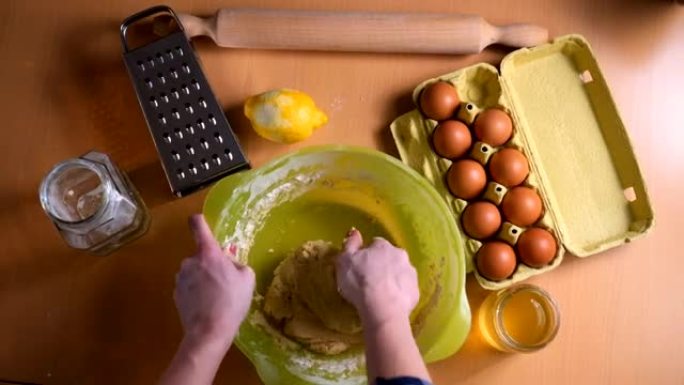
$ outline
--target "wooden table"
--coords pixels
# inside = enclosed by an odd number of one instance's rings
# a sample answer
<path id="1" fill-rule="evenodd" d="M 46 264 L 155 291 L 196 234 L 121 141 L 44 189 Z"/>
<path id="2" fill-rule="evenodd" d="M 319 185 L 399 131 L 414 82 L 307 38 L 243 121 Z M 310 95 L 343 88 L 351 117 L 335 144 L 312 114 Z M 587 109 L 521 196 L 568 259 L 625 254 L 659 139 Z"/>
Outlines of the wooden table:
<path id="1" fill-rule="evenodd" d="M 173 280 L 180 261 L 194 249 L 184 219 L 201 208 L 205 191 L 180 200 L 171 197 L 121 59 L 118 24 L 126 16 L 154 3 L 150 1 L 4 1 L 0 3 L 0 109 L 3 122 L 0 174 L 0 380 L 53 384 L 151 384 L 170 360 L 182 331 L 172 301 Z M 529 280 L 549 290 L 561 305 L 563 317 L 559 336 L 547 349 L 531 355 L 502 355 L 484 345 L 476 328 L 459 354 L 429 367 L 437 384 L 537 383 L 549 384 L 684 384 L 681 353 L 684 342 L 683 256 L 681 230 L 684 223 L 684 95 L 684 6 L 657 0 L 522 0 L 514 2 L 444 1 L 247 1 L 218 2 L 169 1 L 174 9 L 207 14 L 219 5 L 389 11 L 476 12 L 497 23 L 528 21 L 549 27 L 552 34 L 581 33 L 591 42 L 630 133 L 646 179 L 657 216 L 656 230 L 644 239 L 585 260 L 570 257 L 554 272 Z M 507 51 L 497 48 L 481 54 L 462 57 L 225 50 L 201 40 L 197 46 L 210 81 L 254 166 L 299 147 L 323 143 L 341 143 L 368 146 L 395 153 L 387 126 L 393 118 L 412 108 L 409 93 L 421 80 L 481 61 L 497 63 Z M 42 177 L 57 162 L 80 154 L 94 148 L 110 154 L 131 176 L 151 209 L 152 225 L 146 236 L 108 257 L 92 257 L 67 248 L 39 207 L 37 190 Z M 243 100 L 248 96 L 277 86 L 306 90 L 329 113 L 330 123 L 306 142 L 293 146 L 274 145 L 255 136 L 241 112 Z M 260 382 L 248 361 L 234 348 L 223 363 L 216 383 L 256 384 Z M 471 279 L 467 287 L 472 307 L 476 310 L 485 293 Z"/>

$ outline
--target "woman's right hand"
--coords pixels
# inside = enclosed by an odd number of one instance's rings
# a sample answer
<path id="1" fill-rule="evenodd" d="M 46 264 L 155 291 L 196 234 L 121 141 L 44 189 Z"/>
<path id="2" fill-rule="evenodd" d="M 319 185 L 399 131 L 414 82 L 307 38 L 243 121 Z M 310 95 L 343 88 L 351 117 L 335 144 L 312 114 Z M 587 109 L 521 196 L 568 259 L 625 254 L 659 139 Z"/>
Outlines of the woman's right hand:
<path id="1" fill-rule="evenodd" d="M 355 306 L 359 313 L 365 328 L 373 328 L 394 320 L 408 321 L 409 316 L 419 299 L 417 272 L 410 262 L 407 252 L 394 246 L 386 240 L 377 236 L 367 248 L 362 248 L 363 244 L 362 236 L 358 230 L 352 229 L 348 234 L 344 244 L 344 249 L 337 259 L 337 283 L 341 295 Z"/>

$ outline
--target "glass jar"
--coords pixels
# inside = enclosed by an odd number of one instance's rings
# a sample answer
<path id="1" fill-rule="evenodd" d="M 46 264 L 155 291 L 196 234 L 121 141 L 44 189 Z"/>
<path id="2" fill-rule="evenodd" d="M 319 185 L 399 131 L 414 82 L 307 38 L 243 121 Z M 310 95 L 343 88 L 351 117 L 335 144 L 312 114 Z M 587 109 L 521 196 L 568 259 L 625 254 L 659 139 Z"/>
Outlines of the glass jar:
<path id="1" fill-rule="evenodd" d="M 496 349 L 506 352 L 531 352 L 541 349 L 554 339 L 558 331 L 560 323 L 560 313 L 556 303 L 547 292 L 540 288 L 529 284 L 522 284 L 491 293 L 485 300 L 481 306 L 478 314 L 480 330 L 485 340 Z"/>
<path id="2" fill-rule="evenodd" d="M 149 217 L 146 207 L 133 185 L 106 154 L 93 151 L 74 159 L 70 159 L 56 165 L 43 180 L 39 192 L 41 204 L 45 212 L 55 225 L 66 242 L 72 247 L 100 255 L 105 255 L 145 233 L 149 224 Z"/>

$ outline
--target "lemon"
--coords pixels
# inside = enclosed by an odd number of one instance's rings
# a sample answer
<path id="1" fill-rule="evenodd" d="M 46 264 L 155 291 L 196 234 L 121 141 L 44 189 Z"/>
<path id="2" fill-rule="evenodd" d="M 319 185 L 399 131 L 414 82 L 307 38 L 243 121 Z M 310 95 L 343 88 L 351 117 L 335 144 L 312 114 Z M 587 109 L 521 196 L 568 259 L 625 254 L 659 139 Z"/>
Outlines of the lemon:
<path id="1" fill-rule="evenodd" d="M 317 108 L 312 98 L 305 93 L 291 89 L 276 89 L 252 96 L 245 101 L 244 108 L 244 113 L 251 123 L 255 131 L 262 137 L 269 140 L 282 143 L 291 143 L 301 141 L 311 136 L 315 130 L 327 123 L 328 118 L 324 112 Z"/>

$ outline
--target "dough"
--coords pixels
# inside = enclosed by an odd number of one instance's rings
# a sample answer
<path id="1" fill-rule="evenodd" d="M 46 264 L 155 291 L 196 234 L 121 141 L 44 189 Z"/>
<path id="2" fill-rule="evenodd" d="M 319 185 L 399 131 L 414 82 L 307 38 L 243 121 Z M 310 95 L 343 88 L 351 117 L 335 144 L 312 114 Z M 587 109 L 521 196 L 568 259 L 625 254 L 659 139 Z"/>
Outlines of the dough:
<path id="1" fill-rule="evenodd" d="M 287 335 L 298 341 L 314 352 L 326 354 L 338 354 L 362 342 L 361 323 L 355 308 L 338 293 L 335 275 L 335 258 L 339 251 L 333 247 L 331 243 L 319 240 L 307 242 L 282 261 L 275 271 L 273 280 L 266 293 L 264 301 L 264 312 Z"/>

